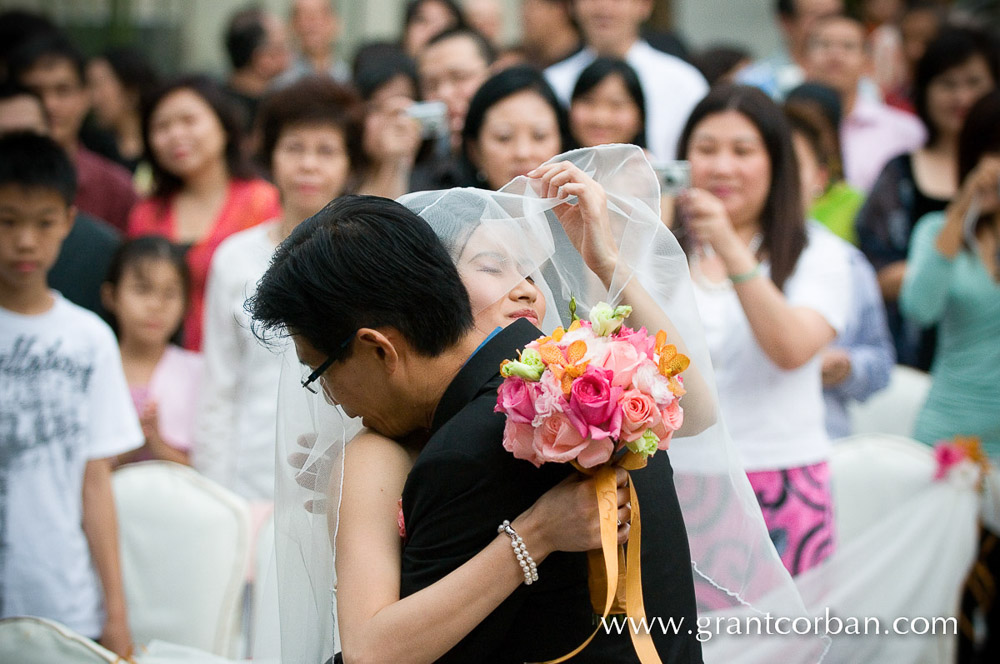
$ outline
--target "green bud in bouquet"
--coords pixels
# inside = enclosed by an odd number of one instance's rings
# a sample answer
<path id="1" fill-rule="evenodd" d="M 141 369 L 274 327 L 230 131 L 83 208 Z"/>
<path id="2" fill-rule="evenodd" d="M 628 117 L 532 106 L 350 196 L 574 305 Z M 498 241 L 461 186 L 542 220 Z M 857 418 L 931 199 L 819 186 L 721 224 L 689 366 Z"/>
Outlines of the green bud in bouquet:
<path id="1" fill-rule="evenodd" d="M 631 442 L 627 442 L 628 449 L 636 454 L 646 457 L 652 456 L 658 450 L 659 438 L 651 429 L 647 429 L 642 436 Z"/>
<path id="2" fill-rule="evenodd" d="M 518 361 L 510 361 L 503 364 L 501 368 L 501 375 L 506 378 L 513 376 L 520 377 L 526 380 L 534 382 L 539 380 L 546 367 L 540 355 L 537 350 L 528 348 L 523 351 Z"/>

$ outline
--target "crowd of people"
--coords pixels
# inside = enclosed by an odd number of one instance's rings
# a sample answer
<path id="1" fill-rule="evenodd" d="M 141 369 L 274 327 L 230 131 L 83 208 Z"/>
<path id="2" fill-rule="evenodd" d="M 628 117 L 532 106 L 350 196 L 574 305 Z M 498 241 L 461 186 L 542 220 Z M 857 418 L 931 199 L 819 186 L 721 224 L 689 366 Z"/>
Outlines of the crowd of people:
<path id="1" fill-rule="evenodd" d="M 275 256 L 288 262 L 296 229 L 338 198 L 349 213 L 353 194 L 395 199 L 416 192 L 466 187 L 497 191 L 518 177 L 537 182 L 541 193 L 577 195 L 586 217 L 603 194 L 600 185 L 575 169 L 538 168 L 568 150 L 612 144 L 638 145 L 655 167 L 687 161 L 691 181 L 661 197 L 661 218 L 684 250 L 717 383 L 718 411 L 734 441 L 776 552 L 793 577 L 823 564 L 837 546 L 828 460 L 836 440 L 851 435 L 850 407 L 886 387 L 896 363 L 930 373 L 931 387 L 912 436 L 923 443 L 975 436 L 990 459 L 1000 460 L 1000 82 L 1000 46 L 993 27 L 938 2 L 857 2 L 850 14 L 841 0 L 778 0 L 774 17 L 784 39 L 780 52 L 757 61 L 735 43 L 691 51 L 678 36 L 647 31 L 653 0 L 523 0 L 519 43 L 503 44 L 498 4 L 490 1 L 408 0 L 398 39 L 362 45 L 350 64 L 337 55 L 341 23 L 328 0 L 294 0 L 287 18 L 253 7 L 232 15 L 223 38 L 231 69 L 227 78 L 159 72 L 138 46 L 118 46 L 86 58 L 66 32 L 44 16 L 14 9 L 0 18 L 0 294 L 0 617 L 31 614 L 53 619 L 125 656 L 131 649 L 110 480 L 114 467 L 153 458 L 188 465 L 252 503 L 261 521 L 275 500 L 275 444 L 282 351 L 255 338 L 253 297 Z M 346 595 L 365 598 L 343 609 L 341 632 L 346 653 L 409 651 L 429 660 L 441 657 L 515 590 L 518 576 L 434 643 L 394 638 L 414 615 L 437 605 L 400 605 L 395 508 L 422 444 L 402 445 L 369 432 L 348 458 L 341 534 Z M 507 269 L 482 262 L 466 266 L 461 249 L 451 256 L 484 333 L 523 317 L 542 327 L 546 300 L 529 276 L 500 294 L 479 286 L 475 274 Z M 552 489 L 514 523 L 546 543 L 544 554 L 593 546 L 581 494 Z M 971 663 L 1000 645 L 1000 604 L 977 594 L 989 638 L 969 636 L 960 656 Z M 384 343 L 349 331 L 343 346 L 307 351 L 313 382 L 355 346 Z M 616 264 L 588 239 L 577 245 L 582 267 L 610 280 Z M 468 556 L 485 567 L 500 566 L 506 551 L 481 546 Z M 994 534 L 983 531 L 984 565 L 1000 572 Z M 364 465 L 387 468 L 376 488 L 359 483 Z M 697 661 L 698 647 L 683 646 L 670 661 Z M 556 525 L 539 517 L 562 511 L 579 516 Z M 372 562 L 370 540 L 395 551 Z M 659 321 L 655 312 L 636 307 L 640 320 Z M 694 612 L 683 595 L 676 610 Z"/>

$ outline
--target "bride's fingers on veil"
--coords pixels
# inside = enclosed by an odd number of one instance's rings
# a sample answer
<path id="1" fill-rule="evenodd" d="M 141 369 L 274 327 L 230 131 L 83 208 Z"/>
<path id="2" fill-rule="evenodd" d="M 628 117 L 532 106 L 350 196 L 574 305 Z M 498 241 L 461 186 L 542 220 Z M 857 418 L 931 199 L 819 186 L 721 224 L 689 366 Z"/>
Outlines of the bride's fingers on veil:
<path id="1" fill-rule="evenodd" d="M 318 437 L 318 433 L 310 432 L 311 433 L 300 434 L 297 438 L 297 442 L 298 446 L 309 449 L 313 448 Z"/>
<path id="2" fill-rule="evenodd" d="M 303 505 L 306 510 L 307 511 L 313 514 L 321 515 L 326 513 L 327 500 L 324 497 L 319 499 L 313 499 L 305 501 Z"/>

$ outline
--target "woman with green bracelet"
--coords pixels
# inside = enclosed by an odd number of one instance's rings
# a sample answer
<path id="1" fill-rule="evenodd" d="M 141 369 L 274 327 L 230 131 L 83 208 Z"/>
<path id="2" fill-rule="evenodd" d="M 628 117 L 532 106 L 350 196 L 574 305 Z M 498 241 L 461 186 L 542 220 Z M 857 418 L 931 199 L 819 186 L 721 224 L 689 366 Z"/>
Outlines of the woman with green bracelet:
<path id="1" fill-rule="evenodd" d="M 694 110 L 681 136 L 678 153 L 691 163 L 692 187 L 680 201 L 681 220 L 678 236 L 689 257 L 698 303 L 717 376 L 721 408 L 763 512 L 770 535 L 789 572 L 796 575 L 822 562 L 835 549 L 827 460 L 831 445 L 825 430 L 821 375 L 821 351 L 834 339 L 846 321 L 850 303 L 849 257 L 838 240 L 823 228 L 806 228 L 797 168 L 789 129 L 779 107 L 758 90 L 742 86 L 724 86 L 714 89 Z"/>

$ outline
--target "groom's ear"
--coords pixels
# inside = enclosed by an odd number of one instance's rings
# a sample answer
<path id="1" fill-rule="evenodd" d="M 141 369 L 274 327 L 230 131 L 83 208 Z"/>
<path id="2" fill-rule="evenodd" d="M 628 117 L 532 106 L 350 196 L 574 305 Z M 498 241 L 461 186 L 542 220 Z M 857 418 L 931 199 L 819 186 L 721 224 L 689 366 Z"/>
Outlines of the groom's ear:
<path id="1" fill-rule="evenodd" d="M 360 328 L 356 334 L 355 343 L 362 345 L 356 348 L 355 352 L 361 350 L 371 353 L 377 362 L 382 364 L 387 374 L 392 374 L 399 364 L 400 350 L 397 346 L 401 337 L 387 330 L 388 334 L 377 329 L 371 328 Z"/>

